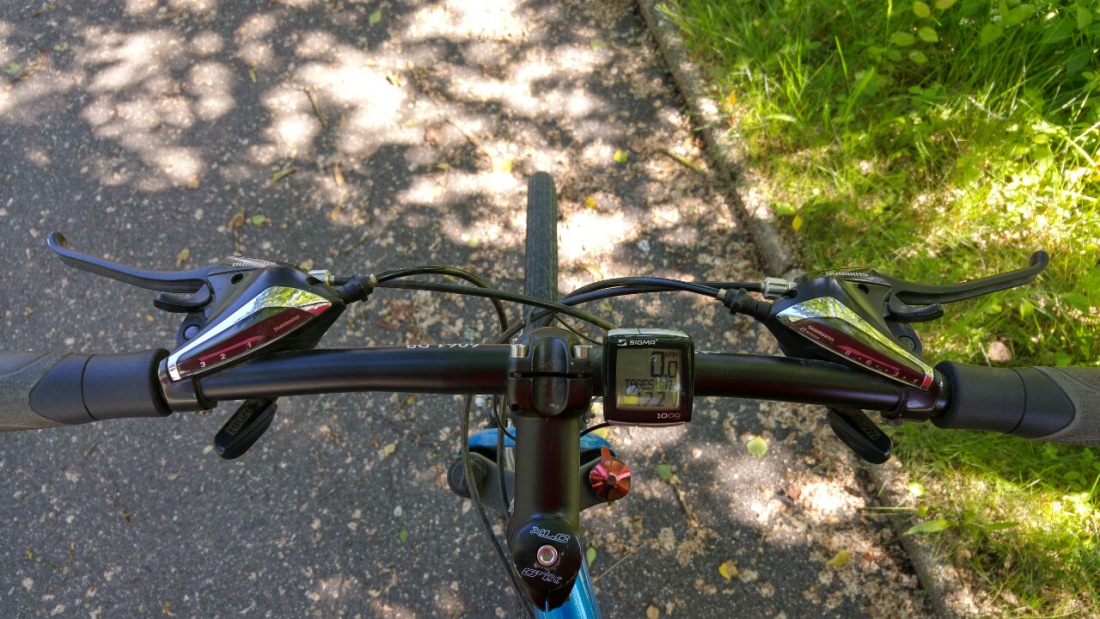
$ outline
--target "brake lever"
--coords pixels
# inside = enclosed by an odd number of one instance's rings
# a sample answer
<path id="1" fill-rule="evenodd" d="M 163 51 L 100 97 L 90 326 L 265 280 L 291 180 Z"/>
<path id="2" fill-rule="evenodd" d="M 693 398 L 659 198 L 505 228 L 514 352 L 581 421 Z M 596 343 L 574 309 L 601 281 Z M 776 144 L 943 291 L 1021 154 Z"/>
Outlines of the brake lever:
<path id="1" fill-rule="evenodd" d="M 1030 258 L 1028 267 L 971 281 L 947 285 L 933 285 L 910 282 L 865 268 L 832 270 L 806 275 L 799 279 L 799 283 L 821 278 L 830 278 L 865 286 L 878 287 L 886 304 L 886 317 L 899 323 L 922 322 L 938 319 L 944 315 L 943 304 L 956 302 L 1031 283 L 1049 265 L 1049 255 L 1044 250 L 1038 250 Z"/>
<path id="2" fill-rule="evenodd" d="M 48 245 L 67 266 L 157 292 L 154 303 L 159 309 L 188 314 L 177 332 L 177 347 L 166 360 L 163 370 L 167 380 L 179 382 L 190 376 L 206 373 L 253 357 L 260 351 L 312 349 L 344 309 L 348 300 L 362 300 L 370 291 L 356 278 L 338 290 L 297 266 L 289 263 L 241 257 L 229 258 L 209 267 L 175 272 L 146 271 L 121 265 L 71 250 L 62 234 L 53 231 L 47 238 Z"/>
<path id="3" fill-rule="evenodd" d="M 150 271 L 129 267 L 78 252 L 69 248 L 66 237 L 58 232 L 51 232 L 47 239 L 48 246 L 61 260 L 67 266 L 142 288 L 159 292 L 176 293 L 197 293 L 207 286 L 207 279 L 213 267 L 208 267 L 174 272 Z"/>
<path id="4" fill-rule="evenodd" d="M 928 304 L 951 303 L 1031 283 L 1049 265 L 1049 255 L 1044 250 L 1038 250 L 1030 258 L 1028 267 L 988 277 L 952 285 L 937 285 L 917 284 L 886 276 L 882 276 L 893 288 L 895 297 L 906 304 Z"/>

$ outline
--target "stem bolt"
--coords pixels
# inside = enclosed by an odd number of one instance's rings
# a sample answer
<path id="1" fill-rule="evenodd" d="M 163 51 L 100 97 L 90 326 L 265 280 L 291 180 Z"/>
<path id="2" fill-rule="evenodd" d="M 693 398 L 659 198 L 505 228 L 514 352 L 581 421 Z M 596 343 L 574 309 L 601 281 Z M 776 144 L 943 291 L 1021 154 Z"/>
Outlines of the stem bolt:
<path id="1" fill-rule="evenodd" d="M 537 550 L 536 557 L 539 564 L 544 567 L 551 567 L 556 564 L 559 558 L 558 550 L 553 545 L 543 545 Z"/>

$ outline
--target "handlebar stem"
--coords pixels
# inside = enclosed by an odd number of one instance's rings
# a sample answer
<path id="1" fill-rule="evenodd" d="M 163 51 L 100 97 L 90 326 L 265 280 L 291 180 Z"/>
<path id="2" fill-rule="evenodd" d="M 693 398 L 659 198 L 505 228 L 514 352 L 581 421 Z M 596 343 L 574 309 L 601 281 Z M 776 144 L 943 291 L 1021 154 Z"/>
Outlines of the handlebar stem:
<path id="1" fill-rule="evenodd" d="M 545 327 L 528 332 L 512 347 L 508 367 L 507 402 L 516 428 L 516 461 L 514 506 L 509 522 L 508 536 L 513 562 L 526 596 L 539 608 L 556 608 L 567 600 L 582 563 L 582 550 L 579 537 L 580 487 L 579 437 L 583 418 L 593 394 L 588 350 L 573 333 L 560 329 Z"/>

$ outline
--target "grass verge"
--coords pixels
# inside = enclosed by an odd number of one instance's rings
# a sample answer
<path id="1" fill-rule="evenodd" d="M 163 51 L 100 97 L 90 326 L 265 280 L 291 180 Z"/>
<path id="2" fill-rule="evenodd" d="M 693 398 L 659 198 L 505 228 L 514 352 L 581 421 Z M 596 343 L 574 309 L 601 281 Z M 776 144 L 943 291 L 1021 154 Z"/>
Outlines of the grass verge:
<path id="1" fill-rule="evenodd" d="M 1044 248 L 1051 254 L 1051 266 L 1035 285 L 949 306 L 946 319 L 919 327 L 927 359 L 1018 365 L 1100 365 L 1100 182 L 1100 60 L 1100 6 L 1093 1 L 1068 0 L 844 0 L 828 3 L 806 0 L 679 0 L 667 7 L 725 106 L 731 132 L 746 146 L 749 166 L 762 178 L 773 206 L 809 269 L 867 265 L 907 280 L 934 283 L 962 281 L 1022 267 L 1033 250 Z M 951 433 L 913 425 L 897 432 L 898 451 L 914 480 L 912 490 L 925 530 L 937 530 L 952 561 L 972 567 L 988 600 L 1005 616 L 1100 615 L 1100 451 L 982 434 Z"/>

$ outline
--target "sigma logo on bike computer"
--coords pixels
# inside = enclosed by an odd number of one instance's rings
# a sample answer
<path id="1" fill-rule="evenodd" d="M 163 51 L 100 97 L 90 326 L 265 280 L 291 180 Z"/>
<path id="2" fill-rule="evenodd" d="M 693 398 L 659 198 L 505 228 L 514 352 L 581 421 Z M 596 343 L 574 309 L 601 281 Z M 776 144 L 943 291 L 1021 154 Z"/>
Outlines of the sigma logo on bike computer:
<path id="1" fill-rule="evenodd" d="M 668 329 L 631 328 L 609 330 L 604 346 L 605 383 L 604 416 L 608 422 L 620 424 L 659 425 L 674 425 L 690 421 L 693 401 L 693 345 L 691 337 L 682 332 Z"/>

